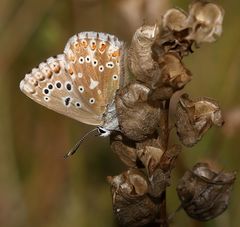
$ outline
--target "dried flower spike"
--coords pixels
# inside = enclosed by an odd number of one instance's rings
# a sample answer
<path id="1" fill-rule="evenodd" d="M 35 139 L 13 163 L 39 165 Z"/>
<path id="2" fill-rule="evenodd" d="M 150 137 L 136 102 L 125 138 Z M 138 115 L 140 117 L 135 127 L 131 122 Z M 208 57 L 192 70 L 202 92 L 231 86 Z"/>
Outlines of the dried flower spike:
<path id="1" fill-rule="evenodd" d="M 197 163 L 190 172 L 190 170 L 186 171 L 184 175 L 178 184 L 177 188 L 177 192 L 179 197 L 181 201 L 181 205 L 189 216 L 195 219 L 202 221 L 206 221 L 214 218 L 218 216 L 226 210 L 229 202 L 230 193 L 234 182 L 236 177 L 236 172 L 218 172 L 213 171 L 209 165 L 205 163 Z"/>

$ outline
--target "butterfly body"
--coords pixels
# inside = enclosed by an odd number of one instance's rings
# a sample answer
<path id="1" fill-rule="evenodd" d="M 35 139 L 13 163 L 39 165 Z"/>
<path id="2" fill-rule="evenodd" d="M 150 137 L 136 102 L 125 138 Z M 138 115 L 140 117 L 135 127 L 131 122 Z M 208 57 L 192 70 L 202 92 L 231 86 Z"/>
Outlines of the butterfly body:
<path id="1" fill-rule="evenodd" d="M 118 123 L 116 115 L 116 111 L 114 101 L 115 94 L 119 87 L 122 75 L 121 72 L 121 64 L 123 53 L 123 42 L 119 41 L 115 36 L 103 33 L 91 32 L 82 32 L 70 38 L 65 47 L 63 54 L 48 58 L 45 62 L 41 63 L 28 74 L 26 74 L 24 79 L 20 82 L 20 89 L 29 97 L 38 103 L 57 112 L 87 124 L 97 126 L 105 132 L 101 135 L 109 135 L 110 131 L 118 129 Z"/>

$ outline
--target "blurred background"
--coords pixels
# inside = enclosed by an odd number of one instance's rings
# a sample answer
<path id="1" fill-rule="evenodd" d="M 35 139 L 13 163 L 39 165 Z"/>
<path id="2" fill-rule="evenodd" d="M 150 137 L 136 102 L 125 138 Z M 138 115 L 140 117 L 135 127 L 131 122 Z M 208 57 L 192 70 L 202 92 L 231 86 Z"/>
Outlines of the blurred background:
<path id="1" fill-rule="evenodd" d="M 69 37 L 78 32 L 91 30 L 112 33 L 129 43 L 133 33 L 143 22 L 143 18 L 152 21 L 159 20 L 166 9 L 175 6 L 181 7 L 186 10 L 190 1 L 183 0 L 35 0 L 1 0 L 0 5 L 0 155 L 0 226 L 7 227 L 35 226 L 54 227 L 74 227 L 81 226 L 86 227 L 117 226 L 113 219 L 109 186 L 106 180 L 106 176 L 119 174 L 125 168 L 111 151 L 109 147 L 109 139 L 91 137 L 81 146 L 81 151 L 68 160 L 64 160 L 63 156 L 90 127 L 70 119 L 47 109 L 35 103 L 20 92 L 19 83 L 26 73 L 45 59 L 62 52 Z M 240 2 L 236 0 L 218 1 L 225 10 L 225 17 L 223 27 L 223 35 L 216 43 L 204 45 L 183 61 L 193 74 L 193 80 L 185 89 L 193 97 L 206 96 L 218 100 L 225 114 L 226 125 L 221 129 L 213 127 L 196 147 L 185 149 L 180 158 L 179 164 L 173 172 L 172 185 L 168 190 L 167 199 L 169 213 L 173 212 L 179 204 L 175 190 L 177 180 L 183 173 L 185 169 L 189 168 L 199 161 L 209 161 L 218 167 L 227 170 L 240 170 L 240 162 L 240 31 L 239 27 L 240 17 L 239 11 Z M 187 217 L 183 211 L 177 213 L 173 226 L 239 227 L 240 193 L 240 184 L 237 178 L 233 191 L 229 208 L 224 214 L 212 221 L 204 223 L 197 222 Z"/>

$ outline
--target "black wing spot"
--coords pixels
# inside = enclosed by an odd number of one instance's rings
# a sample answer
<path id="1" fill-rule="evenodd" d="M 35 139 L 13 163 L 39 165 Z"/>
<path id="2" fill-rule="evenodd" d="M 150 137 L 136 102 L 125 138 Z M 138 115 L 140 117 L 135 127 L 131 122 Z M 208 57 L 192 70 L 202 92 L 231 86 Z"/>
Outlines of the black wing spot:
<path id="1" fill-rule="evenodd" d="M 70 105 L 71 98 L 69 97 L 68 96 L 65 100 L 65 105 L 68 106 Z"/>

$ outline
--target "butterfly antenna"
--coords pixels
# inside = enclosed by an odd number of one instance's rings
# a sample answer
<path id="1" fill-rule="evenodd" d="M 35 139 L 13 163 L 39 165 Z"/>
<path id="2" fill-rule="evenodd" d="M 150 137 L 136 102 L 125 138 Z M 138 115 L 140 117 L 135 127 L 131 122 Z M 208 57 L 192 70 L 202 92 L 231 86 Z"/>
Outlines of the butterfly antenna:
<path id="1" fill-rule="evenodd" d="M 66 159 L 71 156 L 75 153 L 76 153 L 76 152 L 84 140 L 91 134 L 96 131 L 98 131 L 98 128 L 94 128 L 94 129 L 86 133 L 75 145 L 69 152 L 64 155 L 65 160 Z"/>

